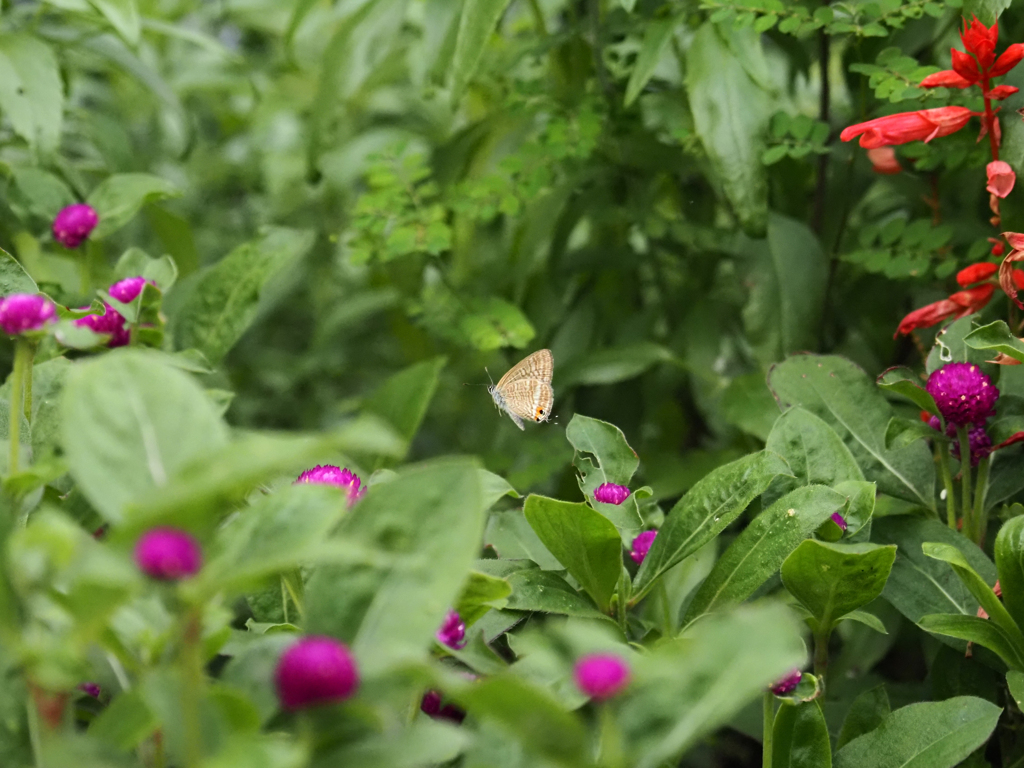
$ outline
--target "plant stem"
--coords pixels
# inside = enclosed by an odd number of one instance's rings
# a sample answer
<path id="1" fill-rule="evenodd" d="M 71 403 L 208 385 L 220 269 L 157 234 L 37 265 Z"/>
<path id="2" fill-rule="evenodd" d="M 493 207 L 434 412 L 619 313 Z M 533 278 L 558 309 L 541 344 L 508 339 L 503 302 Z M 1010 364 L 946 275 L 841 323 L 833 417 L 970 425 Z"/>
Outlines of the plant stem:
<path id="1" fill-rule="evenodd" d="M 828 646 L 830 638 L 831 630 L 824 630 L 818 629 L 813 632 L 814 652 L 813 666 L 815 676 L 818 678 L 823 691 L 825 687 L 825 677 L 828 665 Z"/>
<path id="2" fill-rule="evenodd" d="M 985 121 L 988 128 L 988 134 L 992 159 L 994 161 L 999 160 L 999 149 L 994 129 L 995 117 L 991 104 L 991 100 L 988 95 L 989 89 L 989 79 L 986 77 L 982 79 L 981 85 L 984 96 Z"/>
<path id="3" fill-rule="evenodd" d="M 34 764 L 36 768 L 44 768 L 41 739 L 39 717 L 34 696 L 30 694 L 26 700 L 28 724 L 29 735 L 34 759 Z"/>
<path id="4" fill-rule="evenodd" d="M 202 659 L 201 616 L 198 608 L 188 608 L 183 620 L 181 655 L 182 683 L 182 708 L 185 737 L 185 767 L 190 768 L 197 768 L 202 760 L 202 733 L 200 711 L 200 704 L 203 698 L 204 674 Z"/>
<path id="5" fill-rule="evenodd" d="M 949 466 L 949 448 L 947 442 L 936 440 L 935 453 L 940 470 L 946 495 L 947 523 L 950 529 L 955 531 L 957 523 L 956 518 L 956 508 L 955 495 L 951 472 Z"/>
<path id="6" fill-rule="evenodd" d="M 289 623 L 288 600 L 288 592 L 285 578 L 282 574 L 280 578 L 281 588 L 281 593 L 283 616 L 284 623 Z"/>
<path id="7" fill-rule="evenodd" d="M 819 65 L 821 81 L 819 104 L 819 120 L 828 124 L 830 111 L 829 65 L 830 55 L 830 37 L 824 27 L 819 32 Z M 812 229 L 820 236 L 823 226 L 824 216 L 826 208 L 827 186 L 827 178 L 829 154 L 821 154 L 818 159 L 816 186 L 811 224 Z"/>
<path id="8" fill-rule="evenodd" d="M 529 0 L 529 6 L 534 19 L 535 26 L 540 37 L 547 37 L 548 32 L 546 26 L 543 12 L 539 4 L 538 0 Z"/>
<path id="9" fill-rule="evenodd" d="M 969 536 L 973 525 L 971 485 L 971 476 L 969 435 L 967 426 L 957 425 L 956 429 L 960 450 L 962 500 L 961 509 L 963 520 L 963 533 Z"/>
<path id="10" fill-rule="evenodd" d="M 772 768 L 772 744 L 774 713 L 774 695 L 769 691 L 765 691 L 763 698 L 763 713 L 762 768 Z"/>
<path id="11" fill-rule="evenodd" d="M 29 419 L 31 412 L 31 375 L 35 344 L 19 336 L 15 341 L 15 347 L 11 395 L 9 410 L 9 440 L 10 440 L 8 473 L 12 475 L 18 473 L 20 456 L 20 423 L 22 413 Z"/>
<path id="12" fill-rule="evenodd" d="M 674 621 L 667 588 L 664 577 L 658 580 L 658 594 L 662 609 L 663 635 L 666 639 L 674 636 Z"/>
<path id="13" fill-rule="evenodd" d="M 975 529 L 973 539 L 979 546 L 983 545 L 987 527 L 985 517 L 985 501 L 991 460 L 990 456 L 986 456 L 979 461 L 974 500 L 974 508 L 973 517 Z"/>

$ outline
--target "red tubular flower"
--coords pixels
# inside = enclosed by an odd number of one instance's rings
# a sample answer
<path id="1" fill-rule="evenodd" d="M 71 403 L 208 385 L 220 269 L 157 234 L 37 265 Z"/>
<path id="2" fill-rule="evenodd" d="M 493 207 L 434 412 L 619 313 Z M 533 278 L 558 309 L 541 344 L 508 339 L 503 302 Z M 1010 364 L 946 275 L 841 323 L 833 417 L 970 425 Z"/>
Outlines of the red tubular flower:
<path id="1" fill-rule="evenodd" d="M 948 298 L 962 309 L 955 317 L 959 318 L 977 312 L 984 308 L 991 299 L 995 290 L 995 286 L 991 284 L 985 284 L 954 293 Z"/>
<path id="2" fill-rule="evenodd" d="M 959 51 L 956 49 L 951 49 L 951 54 L 953 71 L 969 83 L 973 84 L 979 81 L 981 74 L 978 68 L 978 62 L 974 57 L 967 53 Z"/>
<path id="3" fill-rule="evenodd" d="M 981 310 L 990 302 L 996 287 L 989 283 L 983 285 L 954 293 L 946 299 L 922 307 L 906 315 L 900 323 L 894 337 L 908 334 L 917 329 L 929 327 L 949 318 L 960 318 Z"/>
<path id="4" fill-rule="evenodd" d="M 999 57 L 991 68 L 988 73 L 990 77 L 996 77 L 1004 75 L 1014 68 L 1024 57 L 1024 44 L 1016 43 L 1009 46 Z"/>
<path id="5" fill-rule="evenodd" d="M 1003 161 L 996 160 L 987 164 L 987 175 L 988 181 L 986 189 L 992 194 L 1000 198 L 1005 198 L 1013 189 L 1015 182 L 1015 174 L 1010 165 Z"/>
<path id="6" fill-rule="evenodd" d="M 890 115 L 847 127 L 840 135 L 841 141 L 849 141 L 860 135 L 860 145 L 866 149 L 875 149 L 891 145 L 897 145 L 919 140 L 927 142 L 937 137 L 945 136 L 960 130 L 965 126 L 972 114 L 970 110 L 964 107 L 951 106 Z"/>
<path id="7" fill-rule="evenodd" d="M 991 68 L 995 60 L 994 52 L 998 37 L 998 22 L 994 23 L 991 27 L 987 27 L 978 20 L 974 15 L 969 27 L 965 19 L 964 27 L 960 34 L 961 40 L 966 51 L 974 55 L 984 71 Z"/>
<path id="8" fill-rule="evenodd" d="M 1018 92 L 1019 88 L 1008 85 L 1000 85 L 987 92 L 990 99 L 997 100 L 1002 100 Z"/>
<path id="9" fill-rule="evenodd" d="M 959 285 L 966 288 L 971 285 L 988 279 L 994 275 L 998 268 L 998 265 L 987 262 L 981 262 L 963 269 L 957 273 L 956 280 Z"/>
<path id="10" fill-rule="evenodd" d="M 891 147 L 879 147 L 881 148 L 869 149 L 866 153 L 875 173 L 886 175 L 898 174 L 902 171 L 902 167 L 896 157 L 895 150 Z"/>
<path id="11" fill-rule="evenodd" d="M 970 80 L 966 79 L 953 70 L 944 70 L 925 77 L 920 83 L 920 87 L 929 88 L 945 87 L 949 88 L 962 89 L 966 88 L 974 83 Z"/>

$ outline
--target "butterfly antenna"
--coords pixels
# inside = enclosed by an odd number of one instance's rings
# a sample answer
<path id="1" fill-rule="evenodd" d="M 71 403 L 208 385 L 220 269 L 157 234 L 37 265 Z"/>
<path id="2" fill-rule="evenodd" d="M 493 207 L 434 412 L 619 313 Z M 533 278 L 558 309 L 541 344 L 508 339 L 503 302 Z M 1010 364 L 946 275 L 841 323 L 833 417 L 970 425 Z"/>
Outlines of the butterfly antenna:
<path id="1" fill-rule="evenodd" d="M 491 384 L 492 387 L 494 385 L 493 380 L 490 376 L 488 368 L 485 365 L 485 371 L 487 374 Z"/>

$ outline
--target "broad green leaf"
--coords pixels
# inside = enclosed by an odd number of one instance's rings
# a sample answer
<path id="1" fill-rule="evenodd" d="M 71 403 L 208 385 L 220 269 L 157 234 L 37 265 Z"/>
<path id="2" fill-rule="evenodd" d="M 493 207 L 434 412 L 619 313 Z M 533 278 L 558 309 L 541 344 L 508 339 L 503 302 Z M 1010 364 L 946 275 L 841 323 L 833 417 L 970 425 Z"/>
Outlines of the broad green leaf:
<path id="1" fill-rule="evenodd" d="M 487 508 L 491 507 L 500 499 L 506 496 L 510 496 L 514 498 L 521 498 L 521 495 L 510 485 L 506 479 L 489 471 L 481 469 L 479 475 L 484 499 Z"/>
<path id="2" fill-rule="evenodd" d="M 731 381 L 723 393 L 721 402 L 722 414 L 727 422 L 765 442 L 779 416 L 778 406 L 766 384 L 764 374 L 761 372 L 740 375 Z"/>
<path id="3" fill-rule="evenodd" d="M 991 26 L 998 20 L 1002 13 L 1010 7 L 1012 0 L 964 0 L 961 12 L 966 19 L 976 15 L 980 21 L 987 26 Z"/>
<path id="4" fill-rule="evenodd" d="M 750 244 L 754 262 L 748 280 L 751 287 L 749 298 L 743 310 L 743 321 L 751 343 L 757 352 L 759 360 L 766 365 L 782 360 L 786 355 L 817 347 L 828 276 L 828 260 L 823 252 L 816 236 L 805 223 L 772 212 L 768 219 L 767 241 L 756 241 Z"/>
<path id="5" fill-rule="evenodd" d="M 641 598 L 666 571 L 699 549 L 723 530 L 744 511 L 751 501 L 765 491 L 776 476 L 789 473 L 789 468 L 779 455 L 763 450 L 717 468 L 693 486 L 669 512 L 635 578 L 633 592 L 635 599 Z"/>
<path id="6" fill-rule="evenodd" d="M 457 35 L 455 49 L 451 69 L 453 97 L 458 98 L 471 80 L 478 66 L 488 41 L 511 0 L 464 0 Z"/>
<path id="7" fill-rule="evenodd" d="M 35 293 L 39 292 L 38 286 L 14 257 L 0 247 L 0 298 L 16 293 Z"/>
<path id="8" fill-rule="evenodd" d="M 1011 669 L 1024 670 L 1024 659 L 1018 649 L 1016 639 L 998 624 L 976 616 L 969 616 L 958 614 L 931 614 L 923 617 L 917 622 L 920 627 L 930 632 L 971 642 L 985 647 L 1000 657 Z"/>
<path id="9" fill-rule="evenodd" d="M 9 191 L 9 200 L 12 208 L 22 216 L 34 216 L 50 221 L 54 219 L 61 209 L 76 202 L 75 196 L 63 181 L 52 173 L 35 167 L 15 167 L 11 169 L 13 184 Z"/>
<path id="10" fill-rule="evenodd" d="M 622 545 L 618 531 L 612 523 L 586 504 L 565 502 L 532 494 L 525 499 L 524 516 L 544 545 L 561 563 L 595 601 L 602 611 L 606 611 L 622 571 Z"/>
<path id="11" fill-rule="evenodd" d="M 851 705 L 846 715 L 836 743 L 836 750 L 840 749 L 854 739 L 872 731 L 880 725 L 889 715 L 891 711 L 889 699 L 884 686 L 880 685 L 858 695 Z"/>
<path id="12" fill-rule="evenodd" d="M 190 376 L 165 362 L 159 355 L 124 348 L 75 366 L 67 375 L 61 406 L 63 421 L 62 443 L 72 476 L 92 505 L 112 524 L 124 521 L 128 504 L 142 500 L 167 483 L 174 474 L 206 452 L 227 443 L 226 427 L 199 385 Z"/>
<path id="13" fill-rule="evenodd" d="M 893 411 L 882 395 L 859 367 L 844 358 L 833 356 L 799 355 L 773 366 L 768 375 L 769 385 L 782 407 L 799 405 L 821 418 L 833 428 L 850 450 L 868 480 L 875 481 L 880 492 L 934 508 L 933 494 L 935 467 L 930 452 L 923 444 L 914 444 L 898 450 L 887 450 L 884 446 L 884 435 Z"/>
<path id="14" fill-rule="evenodd" d="M 52 49 L 40 37 L 25 33 L 0 35 L 0 109 L 15 131 L 44 157 L 57 152 L 61 136 L 64 99 L 63 84 L 57 59 Z"/>
<path id="15" fill-rule="evenodd" d="M 129 45 L 134 46 L 138 44 L 141 30 L 141 20 L 136 0 L 88 0 L 91 5 L 105 17 L 110 24 Z"/>
<path id="16" fill-rule="evenodd" d="M 470 733 L 455 724 L 422 717 L 405 727 L 371 735 L 361 739 L 350 739 L 342 746 L 327 750 L 319 757 L 323 765 L 335 765 L 347 768 L 419 768 L 423 766 L 447 764 L 456 759 L 471 741 Z"/>
<path id="17" fill-rule="evenodd" d="M 458 332 L 476 349 L 491 350 L 509 346 L 521 349 L 534 338 L 536 332 L 529 320 L 519 307 L 494 295 L 467 300 L 465 314 L 458 319 Z"/>
<path id="18" fill-rule="evenodd" d="M 839 618 L 869 603 L 881 594 L 896 555 L 896 547 L 867 544 L 833 544 L 820 541 L 808 540 L 801 543 L 786 559 L 781 568 L 782 581 L 786 587 L 813 615 L 819 627 L 830 630 Z"/>
<path id="19" fill-rule="evenodd" d="M 881 389 L 904 396 L 920 408 L 936 416 L 940 415 L 933 397 L 920 384 L 920 379 L 910 369 L 903 367 L 894 367 L 886 370 L 877 378 L 876 382 Z"/>
<path id="20" fill-rule="evenodd" d="M 812 701 L 796 705 L 784 705 L 779 708 L 774 721 L 772 744 L 772 768 L 830 768 L 832 764 L 831 744 L 825 719 L 817 702 Z"/>
<path id="21" fill-rule="evenodd" d="M 888 634 L 888 630 L 886 629 L 884 624 L 878 617 L 871 613 L 864 611 L 854 610 L 844 615 L 839 621 L 855 621 L 868 627 L 880 634 Z"/>
<path id="22" fill-rule="evenodd" d="M 994 553 L 998 578 L 1003 597 L 1002 604 L 1018 627 L 1024 627 L 1024 576 L 1024 517 L 1018 516 L 1006 521 L 999 530 L 994 547 Z"/>
<path id="23" fill-rule="evenodd" d="M 624 346 L 600 349 L 575 358 L 562 370 L 557 375 L 557 383 L 561 386 L 584 385 L 608 385 L 635 378 L 658 363 L 677 361 L 672 352 L 664 346 L 650 342 L 644 341 Z"/>
<path id="24" fill-rule="evenodd" d="M 624 103 L 627 108 L 636 99 L 652 76 L 661 58 L 671 39 L 673 33 L 679 22 L 673 18 L 650 21 L 646 25 L 643 41 L 626 88 Z"/>
<path id="25" fill-rule="evenodd" d="M 941 433 L 928 424 L 917 419 L 908 419 L 894 416 L 887 424 L 884 441 L 884 445 L 887 450 L 898 450 L 915 442 L 922 439 L 942 439 Z"/>
<path id="26" fill-rule="evenodd" d="M 535 611 L 587 618 L 608 619 L 606 615 L 600 612 L 592 601 L 571 586 L 556 572 L 544 570 L 529 560 L 478 560 L 477 568 L 487 573 L 503 578 L 512 587 L 512 594 L 507 598 L 506 610 Z"/>
<path id="27" fill-rule="evenodd" d="M 89 237 L 96 239 L 100 239 L 114 233 L 129 222 L 146 203 L 181 195 L 181 191 L 172 183 L 154 175 L 142 173 L 111 174 L 89 194 L 87 201 L 98 213 L 99 222 Z"/>
<path id="28" fill-rule="evenodd" d="M 248 637 L 243 635 L 245 642 L 233 653 L 232 658 L 225 667 L 220 680 L 245 694 L 249 700 L 256 708 L 264 722 L 269 719 L 277 712 L 279 705 L 275 689 L 274 674 L 279 659 L 284 650 L 295 643 L 295 637 L 290 633 L 282 632 L 258 634 L 253 633 Z"/>
<path id="29" fill-rule="evenodd" d="M 847 523 L 847 536 L 853 536 L 872 520 L 876 502 L 876 484 L 863 481 L 842 481 L 835 486 L 833 489 L 847 497 L 847 502 L 841 513 Z"/>
<path id="30" fill-rule="evenodd" d="M 1019 709 L 1024 705 L 1024 672 L 1015 670 L 1009 670 L 1006 675 L 1006 681 L 1010 693 Z"/>
<path id="31" fill-rule="evenodd" d="M 440 357 L 428 361 L 417 363 L 390 377 L 368 398 L 364 405 L 368 412 L 377 414 L 392 426 L 400 437 L 405 441 L 407 448 L 415 436 L 436 390 L 440 373 L 446 362 L 446 358 Z"/>
<path id="32" fill-rule="evenodd" d="M 789 554 L 846 502 L 845 497 L 833 490 L 823 486 L 804 486 L 786 494 L 755 518 L 725 551 L 719 559 L 689 605 L 684 621 L 684 625 L 707 613 L 724 606 L 744 600 L 779 569 Z"/>
<path id="33" fill-rule="evenodd" d="M 976 329 L 965 337 L 964 342 L 973 349 L 986 350 L 992 350 L 993 357 L 996 353 L 1002 353 L 1020 362 L 1024 362 L 1024 343 L 1017 337 L 1013 335 L 1005 321 L 1000 320 Z"/>
<path id="34" fill-rule="evenodd" d="M 402 469 L 394 480 L 376 486 L 345 516 L 337 536 L 352 545 L 381 550 L 389 561 L 378 565 L 348 563 L 318 567 L 306 586 L 306 631 L 326 633 L 351 644 L 362 669 L 369 677 L 395 665 L 423 659 L 448 609 L 454 604 L 477 555 L 484 522 L 484 511 L 477 467 L 467 460 L 437 460 Z"/>
<path id="35" fill-rule="evenodd" d="M 509 582 L 504 579 L 496 577 L 477 571 L 472 571 L 455 605 L 455 609 L 467 626 L 471 625 L 493 608 L 501 609 L 506 607 L 508 597 L 512 592 L 512 588 Z"/>
<path id="36" fill-rule="evenodd" d="M 594 490 L 603 483 L 612 483 L 628 487 L 640 461 L 620 429 L 612 424 L 575 413 L 566 430 L 566 437 L 575 449 L 573 463 L 577 470 L 580 489 L 587 500 L 595 509 L 614 523 L 619 530 L 627 534 L 636 534 L 642 525 L 635 490 L 620 506 L 599 502 L 594 498 Z"/>
<path id="37" fill-rule="evenodd" d="M 136 691 L 128 690 L 117 695 L 95 720 L 91 723 L 88 731 L 89 735 L 110 746 L 126 751 L 133 749 L 157 728 L 157 722 L 153 714 L 146 705 L 143 699 Z"/>
<path id="38" fill-rule="evenodd" d="M 663 641 L 646 654 L 635 657 L 633 684 L 615 700 L 626 754 L 633 756 L 634 764 L 639 768 L 678 764 L 680 755 L 706 735 L 728 722 L 746 704 L 761 697 L 766 687 L 792 669 L 804 663 L 806 654 L 798 625 L 791 611 L 782 605 L 766 603 L 741 607 L 712 615 L 694 625 L 682 638 Z"/>
<path id="39" fill-rule="evenodd" d="M 946 768 L 952 768 L 985 742 L 995 727 L 1002 710 L 995 705 L 976 697 L 962 696 L 939 702 L 923 702 L 909 705 L 893 711 L 878 728 L 853 740 L 836 753 L 834 763 L 835 768 Z"/>
<path id="40" fill-rule="evenodd" d="M 725 29 L 706 21 L 694 35 L 686 54 L 686 87 L 695 128 L 707 154 L 716 178 L 736 214 L 743 229 L 754 237 L 764 233 L 768 217 L 766 172 L 760 158 L 764 148 L 764 133 L 775 104 L 772 96 L 753 80 L 733 51 L 747 47 L 760 49 L 760 39 L 751 30 L 733 30 L 730 41 L 724 40 Z"/>
<path id="41" fill-rule="evenodd" d="M 114 268 L 115 278 L 119 280 L 130 277 L 141 276 L 156 283 L 162 293 L 167 293 L 177 280 L 178 272 L 176 262 L 169 256 L 165 255 L 157 259 L 152 258 L 141 249 L 136 247 L 130 247 L 120 258 Z"/>
<path id="42" fill-rule="evenodd" d="M 312 232 L 280 228 L 272 228 L 258 239 L 239 246 L 213 266 L 201 271 L 190 291 L 176 308 L 171 324 L 178 348 L 193 347 L 201 351 L 211 363 L 218 363 L 253 322 L 257 314 L 261 294 L 270 281 L 301 258 L 313 245 L 314 237 Z"/>

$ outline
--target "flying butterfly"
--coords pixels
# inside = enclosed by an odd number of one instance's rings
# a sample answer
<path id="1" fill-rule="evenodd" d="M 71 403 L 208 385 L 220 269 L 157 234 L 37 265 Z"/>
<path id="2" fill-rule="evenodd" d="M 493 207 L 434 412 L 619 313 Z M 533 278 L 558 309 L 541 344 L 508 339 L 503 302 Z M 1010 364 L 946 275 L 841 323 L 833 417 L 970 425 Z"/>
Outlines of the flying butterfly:
<path id="1" fill-rule="evenodd" d="M 539 423 L 548 421 L 553 403 L 553 391 L 550 383 L 553 375 L 553 357 L 550 350 L 543 349 L 529 355 L 514 366 L 502 377 L 496 385 L 492 385 L 487 389 L 499 410 L 505 411 L 521 430 L 525 430 L 523 419 L 528 419 Z"/>

